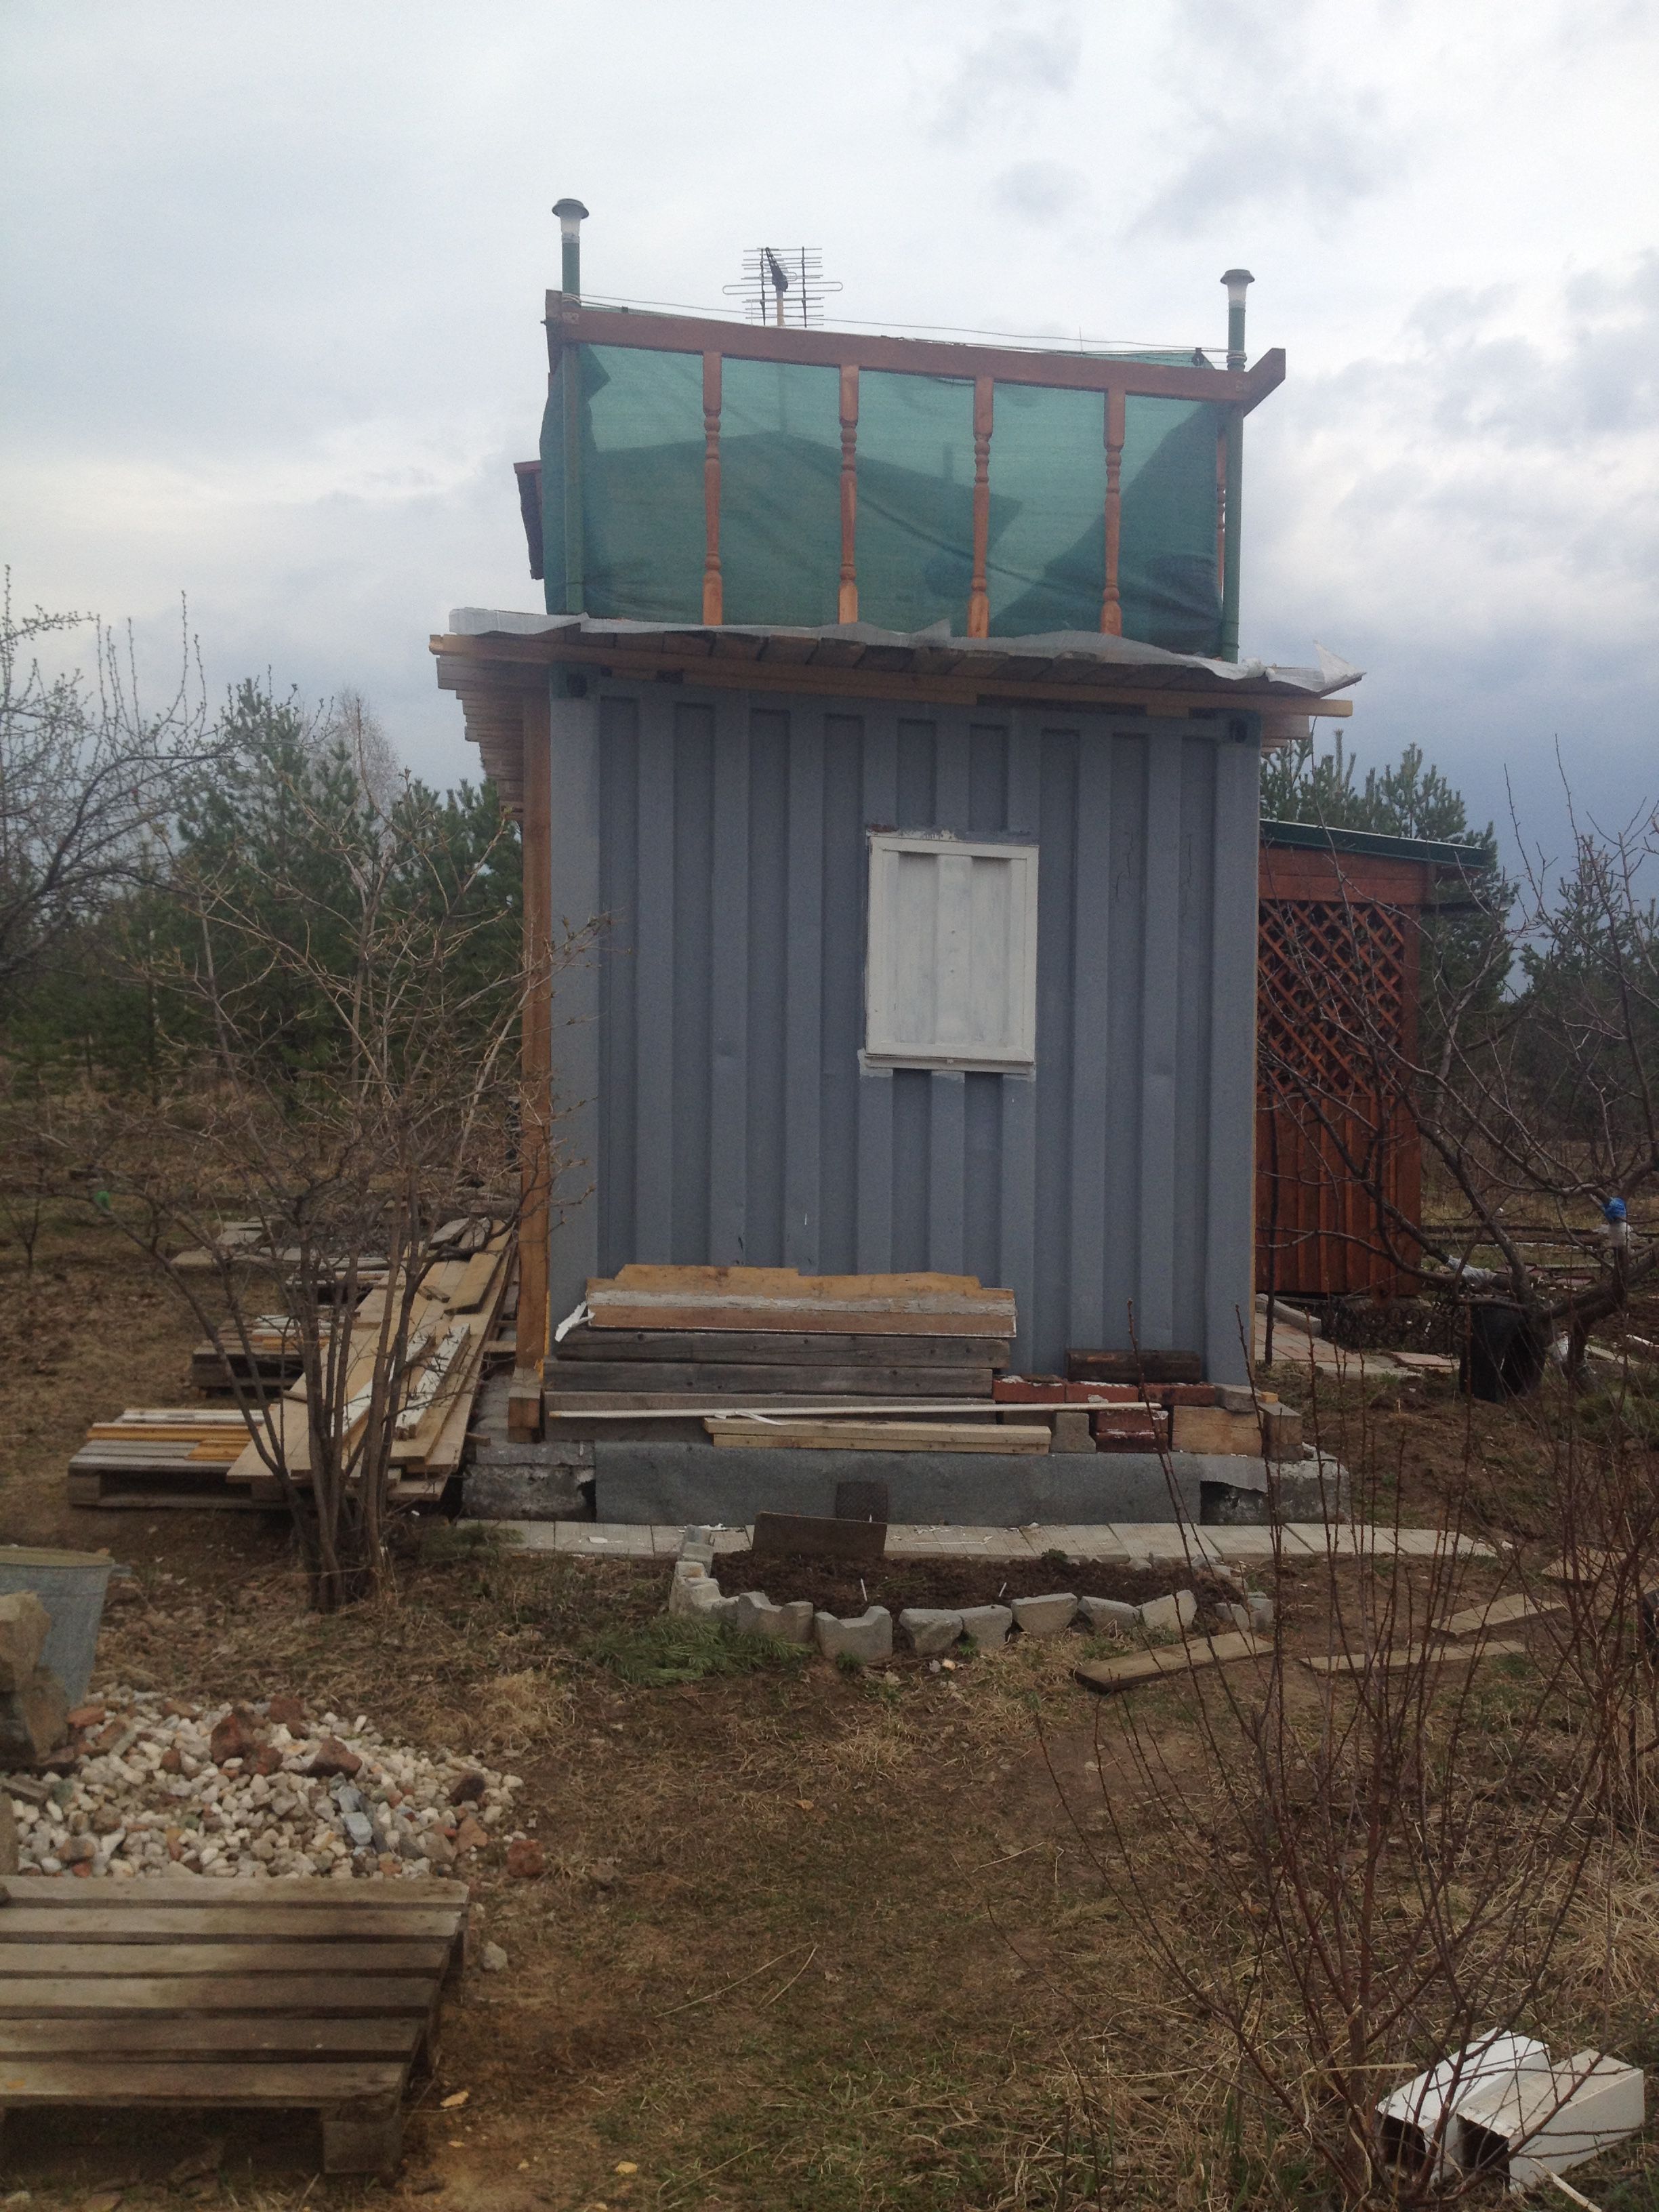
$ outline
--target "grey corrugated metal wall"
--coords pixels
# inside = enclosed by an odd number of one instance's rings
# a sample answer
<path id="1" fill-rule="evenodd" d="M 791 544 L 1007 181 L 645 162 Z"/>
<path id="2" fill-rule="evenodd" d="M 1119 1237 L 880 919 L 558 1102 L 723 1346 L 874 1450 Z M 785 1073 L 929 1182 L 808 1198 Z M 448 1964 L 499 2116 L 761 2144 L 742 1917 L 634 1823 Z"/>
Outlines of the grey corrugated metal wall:
<path id="1" fill-rule="evenodd" d="M 1254 719 L 1165 720 L 1035 707 L 998 711 L 599 683 L 594 697 L 568 699 L 556 672 L 552 709 L 554 913 L 574 923 L 608 916 L 596 957 L 559 982 L 554 1045 L 566 1158 L 552 1261 L 555 1317 L 574 1306 L 586 1278 L 633 1261 L 792 1265 L 818 1273 L 942 1268 L 1016 1290 L 1024 1366 L 1055 1369 L 1068 1346 L 1118 1346 L 1141 1345 L 1200 1348 L 1213 1377 L 1243 1377 L 1240 1322 L 1250 1299 L 1257 751 Z M 1036 1075 L 860 1069 L 868 830 L 1029 833 L 1040 845 Z"/>

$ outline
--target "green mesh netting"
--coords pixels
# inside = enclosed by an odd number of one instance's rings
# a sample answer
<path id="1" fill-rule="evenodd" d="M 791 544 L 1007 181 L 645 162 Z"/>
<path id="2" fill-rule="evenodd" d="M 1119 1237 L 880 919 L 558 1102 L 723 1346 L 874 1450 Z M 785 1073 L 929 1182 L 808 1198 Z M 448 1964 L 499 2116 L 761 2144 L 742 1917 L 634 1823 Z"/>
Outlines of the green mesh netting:
<path id="1" fill-rule="evenodd" d="M 1215 655 L 1220 646 L 1220 605 L 1217 555 L 1218 507 L 1217 447 L 1221 410 L 1212 403 L 1131 395 L 1127 401 L 1121 476 L 1122 516 L 1120 574 L 1123 635 L 1174 651 Z"/>
<path id="2" fill-rule="evenodd" d="M 720 532 L 724 618 L 730 623 L 820 625 L 836 622 L 840 565 L 839 474 L 840 471 L 839 372 L 833 368 L 729 359 L 722 366 Z"/>
<path id="3" fill-rule="evenodd" d="M 986 569 L 992 635 L 1014 635 L 1065 629 L 1098 630 L 1104 580 L 1105 399 L 1101 393 L 1000 384 L 995 387 L 989 471 L 994 530 Z"/>
<path id="4" fill-rule="evenodd" d="M 700 623 L 705 550 L 702 362 L 696 355 L 613 347 L 581 347 L 581 497 L 585 611 L 594 614 L 675 622 Z M 565 606 L 562 488 L 556 483 L 551 498 L 544 494 L 549 608 Z M 563 474 L 563 385 L 568 354 L 553 381 L 544 430 L 544 485 L 550 483 L 549 447 L 552 448 L 554 479 Z"/>
<path id="5" fill-rule="evenodd" d="M 860 374 L 857 451 L 856 561 L 860 619 L 906 632 L 947 619 L 953 631 L 964 632 L 972 569 L 974 452 L 972 383 L 880 371 Z"/>
<path id="6" fill-rule="evenodd" d="M 580 348 L 583 608 L 597 615 L 679 623 L 700 622 L 705 553 L 701 357 L 641 348 Z M 720 551 L 726 622 L 812 625 L 835 621 L 840 562 L 838 373 L 830 368 L 726 359 L 722 367 Z M 861 618 L 902 632 L 944 621 L 965 632 L 973 548 L 973 386 L 970 381 L 866 370 L 859 380 L 856 559 Z M 1104 403 L 1102 394 L 998 385 L 990 449 L 988 588 L 994 635 L 1098 628 L 1103 580 Z M 1212 404 L 1131 396 L 1126 408 L 1120 579 L 1124 635 L 1176 651 L 1213 653 L 1219 650 L 1216 460 L 1220 410 Z M 565 609 L 564 356 L 554 377 L 542 437 L 546 604 Z"/>

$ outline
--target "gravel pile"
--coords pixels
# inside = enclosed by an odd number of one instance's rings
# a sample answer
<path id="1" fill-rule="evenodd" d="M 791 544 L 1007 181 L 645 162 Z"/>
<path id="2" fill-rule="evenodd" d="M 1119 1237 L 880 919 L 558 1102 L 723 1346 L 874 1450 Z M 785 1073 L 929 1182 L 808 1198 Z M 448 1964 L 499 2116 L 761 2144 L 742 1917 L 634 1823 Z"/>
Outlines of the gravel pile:
<path id="1" fill-rule="evenodd" d="M 0 1788 L 12 1797 L 22 1870 L 136 1877 L 193 1873 L 219 1878 L 286 1875 L 412 1879 L 465 1870 L 477 1855 L 524 1838 L 513 1820 L 513 1802 L 524 1783 L 449 1753 L 431 1756 L 387 1742 L 363 1716 L 307 1717 L 296 1699 L 278 1697 L 249 1705 L 198 1707 L 118 1686 L 77 1711 L 73 1770 L 56 1776 L 0 1776 Z"/>

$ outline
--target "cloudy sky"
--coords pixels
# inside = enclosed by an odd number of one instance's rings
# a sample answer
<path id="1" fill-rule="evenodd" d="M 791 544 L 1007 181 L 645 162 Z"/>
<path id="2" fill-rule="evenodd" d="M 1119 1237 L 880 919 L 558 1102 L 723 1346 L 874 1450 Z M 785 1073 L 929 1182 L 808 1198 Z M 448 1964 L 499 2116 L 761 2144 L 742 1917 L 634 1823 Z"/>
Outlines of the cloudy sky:
<path id="1" fill-rule="evenodd" d="M 1559 841 L 1558 744 L 1582 799 L 1610 819 L 1658 793 L 1659 249 L 1652 120 L 1659 106 L 1659 10 L 1635 0 L 780 0 L 611 1 L 404 0 L 5 0 L 0 9 L 0 546 L 21 599 L 130 617 L 158 665 L 184 592 L 213 684 L 258 671 L 315 697 L 349 684 L 370 696 L 410 763 L 441 781 L 470 770 L 457 708 L 435 692 L 426 639 L 453 604 L 533 607 L 509 465 L 534 451 L 546 373 L 541 295 L 558 270 L 554 198 L 586 200 L 585 285 L 591 295 L 715 307 L 751 243 L 819 244 L 849 319 L 1109 340 L 1222 343 L 1224 266 L 1252 267 L 1250 349 L 1287 349 L 1289 380 L 1251 420 L 1247 440 L 1244 651 L 1308 660 L 1316 640 L 1368 669 L 1349 739 L 1369 761 L 1416 738 L 1461 782 L 1480 821 L 1507 811 L 1506 779 L 1530 828 Z"/>

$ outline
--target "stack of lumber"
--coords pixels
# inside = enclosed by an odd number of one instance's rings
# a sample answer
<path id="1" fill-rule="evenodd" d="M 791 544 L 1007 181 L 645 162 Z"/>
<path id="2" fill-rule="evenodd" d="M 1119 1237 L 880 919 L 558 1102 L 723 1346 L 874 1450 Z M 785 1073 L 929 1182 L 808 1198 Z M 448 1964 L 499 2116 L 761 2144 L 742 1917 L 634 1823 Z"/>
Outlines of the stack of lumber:
<path id="1" fill-rule="evenodd" d="M 629 1265 L 611 1279 L 593 1280 L 544 1368 L 545 1403 L 554 1434 L 569 1437 L 636 1433 L 703 1435 L 702 1416 L 714 1412 L 857 1417 L 866 1424 L 893 1415 L 989 1412 L 995 1377 L 1006 1366 L 1016 1321 L 1012 1291 L 983 1288 L 975 1277 L 925 1273 L 811 1278 L 790 1269 Z M 942 1437 L 927 1448 L 952 1449 Z"/>
<path id="2" fill-rule="evenodd" d="M 70 1504 L 156 1508 L 173 1506 L 246 1508 L 249 1500 L 226 1489 L 226 1477 L 248 1443 L 248 1430 L 238 1409 L 198 1406 L 178 1408 L 129 1408 L 113 1420 L 93 1424 L 85 1443 L 69 1463 L 68 1498 Z"/>
<path id="3" fill-rule="evenodd" d="M 434 1503 L 459 1469 L 476 1395 L 502 1315 L 514 1261 L 509 1230 L 489 1224 L 483 1240 L 471 1255 L 440 1260 L 428 1266 L 416 1294 L 409 1325 L 409 1359 L 392 1455 L 392 1503 Z M 400 1283 L 371 1290 L 353 1316 L 345 1391 L 349 1443 L 368 1417 L 389 1300 L 401 1297 Z M 290 1388 L 276 1408 L 289 1475 L 302 1489 L 311 1475 L 311 1443 L 305 1383 Z M 227 1476 L 257 1504 L 281 1503 L 282 1486 L 267 1468 L 256 1443 L 252 1439 Z"/>
<path id="4" fill-rule="evenodd" d="M 408 1369 L 393 1448 L 392 1502 L 433 1502 L 459 1470 L 477 1393 L 488 1367 L 512 1356 L 511 1318 L 515 1296 L 511 1231 L 495 1221 L 454 1223 L 441 1234 L 443 1252 L 426 1267 L 412 1309 Z M 236 1407 L 130 1408 L 116 1420 L 95 1423 L 70 1465 L 69 1503 L 100 1506 L 252 1508 L 282 1504 L 282 1485 L 267 1467 L 246 1414 Z M 263 1316 L 259 1325 L 277 1349 L 270 1356 L 293 1362 L 283 1395 L 264 1412 L 250 1408 L 253 1422 L 276 1424 L 290 1474 L 302 1488 L 309 1480 L 311 1443 L 294 1324 L 283 1316 Z M 382 1277 L 351 1316 L 346 1394 L 351 1437 L 367 1419 L 388 1299 L 399 1292 Z M 192 1357 L 192 1375 L 206 1352 L 222 1389 L 225 1367 L 210 1345 Z M 259 1331 L 250 1331 L 252 1347 L 260 1360 L 266 1357 Z"/>
<path id="5" fill-rule="evenodd" d="M 9 1875 L 0 1884 L 0 2050 L 3 2050 L 3 2108 L 160 2107 L 222 2113 L 249 2109 L 312 2110 L 320 2118 L 323 2172 L 390 2173 L 399 2156 L 404 2098 L 413 2070 L 431 2071 L 445 1988 L 458 1986 L 467 1948 L 467 1887 L 456 1881 L 341 1883 L 320 1877 L 252 1882 Z"/>
<path id="6" fill-rule="evenodd" d="M 191 1354 L 190 1379 L 192 1387 L 209 1395 L 227 1394 L 237 1386 L 258 1395 L 277 1395 L 299 1376 L 301 1366 L 300 1335 L 294 1318 L 285 1313 L 255 1316 L 246 1326 L 243 1343 L 228 1341 L 222 1349 L 210 1340 L 196 1346 Z"/>

